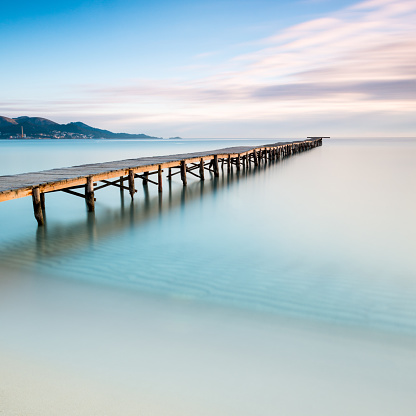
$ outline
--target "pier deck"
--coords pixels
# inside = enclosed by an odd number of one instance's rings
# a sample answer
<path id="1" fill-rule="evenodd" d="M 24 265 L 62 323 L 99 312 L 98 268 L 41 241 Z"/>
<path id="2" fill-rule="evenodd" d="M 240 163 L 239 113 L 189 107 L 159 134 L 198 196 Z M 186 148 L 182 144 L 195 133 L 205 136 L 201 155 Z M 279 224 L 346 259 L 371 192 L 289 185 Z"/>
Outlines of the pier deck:
<path id="1" fill-rule="evenodd" d="M 43 171 L 4 176 L 0 176 L 0 202 L 32 195 L 35 217 L 40 225 L 44 225 L 45 193 L 62 191 L 85 199 L 89 211 L 94 211 L 94 191 L 110 186 L 115 186 L 129 191 L 132 199 L 136 191 L 134 183 L 136 178 L 142 179 L 144 184 L 151 183 L 157 185 L 160 193 L 162 190 L 162 175 L 163 169 L 169 169 L 168 178 L 180 173 L 184 187 L 187 183 L 186 174 L 189 173 L 204 181 L 204 172 L 207 170 L 219 177 L 219 163 L 227 165 L 228 169 L 235 165 L 237 169 L 247 168 L 252 164 L 258 166 L 261 162 L 269 160 L 277 160 L 321 145 L 323 137 L 312 137 L 302 141 L 282 142 L 257 147 L 247 146 L 240 146 L 201 152 L 139 158 L 47 170 Z M 157 175 L 155 180 L 149 179 L 150 175 Z M 124 187 L 124 180 L 129 185 Z M 99 187 L 96 182 L 103 182 Z M 82 188 L 84 192 L 78 192 Z"/>

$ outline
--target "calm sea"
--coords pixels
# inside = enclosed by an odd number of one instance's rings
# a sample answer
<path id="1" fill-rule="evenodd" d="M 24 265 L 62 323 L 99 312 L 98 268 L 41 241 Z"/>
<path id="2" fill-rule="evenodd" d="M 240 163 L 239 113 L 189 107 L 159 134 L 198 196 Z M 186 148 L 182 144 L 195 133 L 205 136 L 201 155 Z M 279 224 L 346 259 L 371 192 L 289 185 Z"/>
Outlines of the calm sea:
<path id="1" fill-rule="evenodd" d="M 254 169 L 227 172 L 226 166 L 218 179 L 208 176 L 204 183 L 191 176 L 187 188 L 183 188 L 178 175 L 165 184 L 161 197 L 152 183 L 145 188 L 137 179 L 135 199 L 111 186 L 96 193 L 96 214 L 88 214 L 83 199 L 60 192 L 46 195 L 46 227 L 37 229 L 29 197 L 0 203 L 0 282 L 1 344 L 10 363 L 28 360 L 28 368 L 39 361 L 38 368 L 76 368 L 73 386 L 88 377 L 125 382 L 124 393 L 132 384 L 145 390 L 145 414 L 279 414 L 312 414 L 308 386 L 317 379 L 340 400 L 356 388 L 362 402 L 349 402 L 351 414 L 391 414 L 379 394 L 391 391 L 390 383 L 358 386 L 355 377 L 388 373 L 401 388 L 391 403 L 402 406 L 400 415 L 410 415 L 415 399 L 404 387 L 415 381 L 414 372 L 400 373 L 402 368 L 416 369 L 414 350 L 409 347 L 404 354 L 393 348 L 395 357 L 408 353 L 408 359 L 386 370 L 384 349 L 379 355 L 379 361 L 371 364 L 373 353 L 387 343 L 413 342 L 416 332 L 416 139 L 326 139 L 322 147 Z M 96 162 L 221 148 L 240 144 L 259 145 L 273 140 L 198 140 L 164 141 L 97 140 L 83 141 L 4 141 L 0 141 L 0 175 L 12 174 Z M 269 337 L 304 328 L 309 335 L 294 337 L 289 347 L 276 358 L 274 348 L 289 341 Z M 337 340 L 346 333 L 354 333 L 351 350 L 342 341 L 329 341 L 320 346 L 300 347 L 303 343 L 333 335 Z M 334 414 L 340 401 L 335 399 L 316 406 L 316 414 Z M 340 364 L 351 351 L 367 350 L 369 355 Z M 351 376 L 347 367 L 361 360 L 368 364 Z M 262 354 L 270 361 L 250 365 L 252 358 L 244 345 L 258 358 Z M 191 348 L 196 336 L 217 353 L 209 354 L 199 344 Z M 361 345 L 369 334 L 383 339 L 365 347 Z M 24 390 L 23 378 L 15 380 L 15 398 Z M 319 372 L 331 354 L 327 378 Z M 126 414 L 137 405 L 127 393 L 129 405 L 121 413 Z M 294 368 L 285 368 L 284 359 L 292 355 Z M 273 395 L 276 388 L 288 389 L 283 398 Z M 306 397 L 303 405 L 293 403 L 298 393 Z M 102 393 L 96 393 L 96 409 L 103 403 Z M 344 375 L 338 389 L 333 386 L 338 374 Z M 8 409 L 22 411 L 11 398 Z M 266 322 L 270 325 L 259 334 L 254 331 Z M 304 358 L 307 362 L 301 371 L 296 362 Z M 17 365 L 10 364 L 10 374 L 18 374 Z M 147 384 L 138 374 L 142 371 L 150 377 Z M 264 403 L 264 411 L 254 412 L 259 403 Z M 165 345 L 171 345 L 171 353 L 161 352 Z M 123 394 L 112 386 L 110 390 L 117 396 Z M 39 403 L 39 414 L 49 414 Z M 310 353 L 315 367 L 306 360 Z M 171 380 L 165 387 L 160 379 Z M 281 359 L 278 370 L 272 366 Z M 145 360 L 138 363 L 136 353 Z M 126 359 L 125 367 L 117 360 Z"/>

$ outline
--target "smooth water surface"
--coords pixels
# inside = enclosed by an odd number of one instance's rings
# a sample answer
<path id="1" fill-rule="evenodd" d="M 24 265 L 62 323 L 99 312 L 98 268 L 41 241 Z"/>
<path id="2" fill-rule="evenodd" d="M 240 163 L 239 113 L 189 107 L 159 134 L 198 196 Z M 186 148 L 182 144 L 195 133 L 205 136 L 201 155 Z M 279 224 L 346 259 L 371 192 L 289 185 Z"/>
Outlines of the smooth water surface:
<path id="1" fill-rule="evenodd" d="M 96 215 L 87 215 L 83 200 L 63 193 L 47 194 L 47 228 L 36 230 L 29 197 L 0 204 L 3 231 L 0 238 L 0 259 L 3 267 L 111 285 L 124 286 L 142 292 L 151 292 L 283 314 L 397 331 L 416 333 L 416 222 L 415 218 L 416 200 L 414 192 L 416 181 L 416 143 L 411 141 L 327 140 L 323 147 L 256 169 L 227 172 L 226 167 L 218 180 L 208 177 L 204 183 L 189 175 L 190 185 L 184 189 L 177 175 L 171 184 L 164 183 L 165 192 L 160 198 L 152 184 L 145 188 L 137 181 L 138 192 L 133 203 L 127 193 L 121 196 L 117 188 L 97 191 Z M 227 146 L 236 142 L 180 141 L 176 142 L 98 141 L 37 141 L 1 142 L 1 166 L 4 173 L 47 168 L 138 156 Z"/>
<path id="2" fill-rule="evenodd" d="M 145 188 L 137 179 L 135 199 L 115 188 L 96 192 L 96 214 L 87 214 L 83 199 L 62 193 L 46 194 L 46 227 L 37 229 L 29 198 L 0 203 L 1 325 L 0 341 L 11 364 L 26 357 L 30 368 L 37 359 L 69 366 L 82 360 L 90 375 L 110 380 L 128 379 L 122 389 L 127 396 L 130 387 L 144 382 L 137 374 L 126 376 L 126 368 L 142 368 L 151 380 L 145 389 L 146 414 L 167 414 L 163 403 L 158 410 L 152 395 L 165 397 L 172 414 L 254 414 L 255 402 L 264 400 L 265 410 L 257 414 L 306 414 L 337 414 L 336 401 L 321 402 L 314 413 L 310 407 L 322 390 L 334 388 L 334 397 L 357 387 L 355 376 L 366 379 L 367 404 L 349 403 L 354 414 L 392 414 L 384 402 L 374 399 L 384 392 L 391 392 L 391 382 L 367 380 L 365 374 L 384 375 L 401 388 L 392 403 L 401 403 L 401 414 L 409 414 L 415 401 L 406 388 L 415 381 L 416 360 L 413 348 L 386 350 L 388 343 L 413 345 L 416 329 L 416 195 L 416 139 L 330 139 L 316 149 L 256 168 L 227 171 L 226 166 L 217 180 L 208 174 L 204 183 L 189 175 L 189 187 L 183 188 L 178 175 L 165 184 L 161 197 L 152 183 Z M 138 141 L 0 141 L 0 175 L 119 159 L 221 148 L 240 144 L 255 145 L 273 142 L 252 140 Z M 163 345 L 172 345 L 172 355 L 163 353 L 161 367 L 144 364 L 129 347 L 148 355 L 151 363 L 159 362 Z M 224 390 L 237 383 L 229 403 L 209 382 L 223 378 Z M 204 347 L 213 342 L 215 351 L 200 369 L 201 380 L 194 373 L 195 363 L 205 359 Z M 177 395 L 168 396 L 173 384 L 164 387 L 160 379 L 173 380 L 182 370 L 185 378 L 177 381 Z M 285 398 L 276 398 L 272 392 L 291 378 Z M 308 398 L 309 378 L 317 384 L 317 374 L 323 384 Z M 109 373 L 102 377 L 103 362 L 93 364 L 95 356 L 103 358 Z M 212 387 L 219 396 L 208 401 L 204 394 Z M 294 404 L 297 393 L 306 395 L 304 405 Z M 193 401 L 186 394 L 194 378 L 202 384 L 192 386 Z M 146 341 L 130 332 L 137 326 L 146 336 Z M 285 354 L 291 354 L 293 367 L 284 368 Z M 262 358 L 279 366 L 271 374 Z M 109 347 L 101 355 L 95 349 L 104 342 Z M 369 333 L 385 341 L 364 341 Z M 347 376 L 350 366 L 357 365 L 358 374 Z M 385 355 L 397 357 L 386 367 Z M 261 389 L 253 380 L 266 377 Z M 323 376 L 321 361 L 331 366 Z M 358 354 L 343 363 L 344 354 Z M 196 333 L 201 343 L 196 345 L 191 333 Z M 80 378 L 81 370 L 74 377 L 74 386 Z M 306 360 L 305 368 L 293 363 Z M 121 355 L 129 363 L 119 364 Z M 229 362 L 232 370 L 224 372 Z M 247 391 L 254 395 L 251 403 Z"/>

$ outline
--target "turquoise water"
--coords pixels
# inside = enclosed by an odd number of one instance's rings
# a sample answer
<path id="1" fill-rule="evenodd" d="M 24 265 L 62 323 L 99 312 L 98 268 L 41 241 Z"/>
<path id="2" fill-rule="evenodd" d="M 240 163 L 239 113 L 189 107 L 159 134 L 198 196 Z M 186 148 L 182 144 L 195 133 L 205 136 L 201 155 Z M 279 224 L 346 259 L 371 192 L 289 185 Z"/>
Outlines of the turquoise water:
<path id="1" fill-rule="evenodd" d="M 257 169 L 227 172 L 226 168 L 217 179 L 207 176 L 204 184 L 190 176 L 185 190 L 177 175 L 171 183 L 165 182 L 162 197 L 151 183 L 146 189 L 137 180 L 135 201 L 115 188 L 96 192 L 96 213 L 88 214 L 83 199 L 60 192 L 46 195 L 46 227 L 37 228 L 30 197 L 0 203 L 0 414 L 38 416 L 121 416 L 233 416 L 323 416 L 344 415 L 367 416 L 414 416 L 416 375 L 416 196 L 416 139 L 329 139 L 321 147 Z M 271 140 L 188 141 L 0 141 L 0 175 L 141 156 L 213 149 L 240 144 L 260 145 Z"/>
<path id="2" fill-rule="evenodd" d="M 117 188 L 97 191 L 96 215 L 87 213 L 82 199 L 62 193 L 48 194 L 46 198 L 47 227 L 38 229 L 33 217 L 30 198 L 0 203 L 1 230 L 0 241 L 0 260 L 3 270 L 24 272 L 53 278 L 82 280 L 98 285 L 116 286 L 139 292 L 311 320 L 416 335 L 416 197 L 413 191 L 416 187 L 416 140 L 331 139 L 325 141 L 322 147 L 255 169 L 228 172 L 225 167 L 219 179 L 209 178 L 203 183 L 190 176 L 188 188 L 183 188 L 178 175 L 171 183 L 165 182 L 161 198 L 152 184 L 145 188 L 137 181 L 138 192 L 133 203 L 127 193 L 121 194 Z M 96 140 L 92 141 L 1 141 L 0 175 L 149 155 L 212 149 L 240 144 L 257 144 L 271 142 L 264 141 L 111 141 Z"/>

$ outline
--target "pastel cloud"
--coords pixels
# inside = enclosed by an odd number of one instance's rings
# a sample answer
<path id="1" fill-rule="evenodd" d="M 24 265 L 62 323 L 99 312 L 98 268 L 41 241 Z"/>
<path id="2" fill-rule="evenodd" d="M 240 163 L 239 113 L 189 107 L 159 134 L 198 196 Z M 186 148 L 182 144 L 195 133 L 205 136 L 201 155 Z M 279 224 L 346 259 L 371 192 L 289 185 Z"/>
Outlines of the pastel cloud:
<path id="1" fill-rule="evenodd" d="M 197 121 L 205 123 L 250 120 L 254 122 L 266 122 L 272 120 L 287 121 L 324 114 L 327 119 L 367 114 L 378 114 L 382 117 L 393 112 L 400 113 L 400 119 L 416 133 L 416 126 L 410 122 L 416 110 L 416 6 L 416 0 L 370 0 L 353 5 L 330 15 L 296 25 L 256 43 L 257 51 L 239 55 L 220 65 L 212 63 L 209 76 L 197 77 L 198 65 L 189 79 L 136 80 L 120 85 L 107 86 L 91 85 L 83 87 L 83 104 L 92 109 L 90 114 L 119 117 L 123 123 L 138 124 L 145 122 L 149 126 L 163 123 L 181 125 L 185 131 L 188 125 Z M 196 57 L 196 62 L 203 57 L 205 69 L 213 52 Z M 63 107 L 76 107 L 78 103 L 69 101 Z"/>
<path id="2" fill-rule="evenodd" d="M 252 112 L 252 106 L 262 100 L 300 99 L 304 105 L 306 99 L 320 106 L 319 100 L 333 98 L 332 107 L 343 101 L 357 103 L 361 108 L 364 101 L 366 109 L 371 110 L 371 101 L 386 101 L 386 111 L 394 101 L 407 101 L 406 106 L 416 99 L 415 81 L 416 77 L 416 31 L 413 23 L 416 19 L 416 1 L 373 0 L 355 5 L 332 15 L 293 26 L 283 32 L 262 41 L 262 46 L 257 52 L 236 57 L 228 63 L 230 68 L 206 78 L 189 82 L 169 81 L 159 84 L 133 85 L 113 90 L 119 99 L 138 97 L 156 97 L 181 103 L 186 106 L 198 104 L 206 108 L 224 102 L 239 102 L 238 111 Z M 228 108 L 227 115 L 233 117 L 232 108 Z M 233 69 L 237 61 L 238 69 Z"/>

